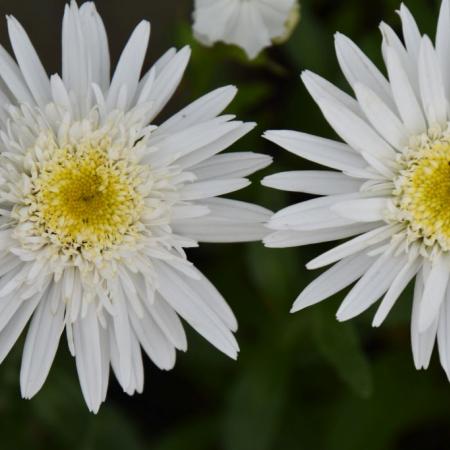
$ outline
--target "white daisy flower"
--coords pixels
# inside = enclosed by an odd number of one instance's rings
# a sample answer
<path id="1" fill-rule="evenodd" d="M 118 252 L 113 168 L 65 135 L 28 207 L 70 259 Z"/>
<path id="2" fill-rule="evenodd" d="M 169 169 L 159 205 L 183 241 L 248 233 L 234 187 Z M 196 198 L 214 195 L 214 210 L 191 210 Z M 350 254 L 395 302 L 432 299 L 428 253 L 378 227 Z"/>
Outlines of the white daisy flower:
<path id="1" fill-rule="evenodd" d="M 244 49 L 250 59 L 254 58 L 265 48 L 271 46 L 273 42 L 286 40 L 292 32 L 299 20 L 299 5 L 297 0 L 195 0 L 195 7 L 193 15 L 194 21 L 193 28 L 196 38 L 205 45 L 211 45 L 219 41 L 237 45 Z"/>
<path id="2" fill-rule="evenodd" d="M 234 120 L 234 115 L 219 115 L 237 93 L 234 87 L 224 87 L 202 97 L 160 125 L 154 125 L 154 119 L 173 94 L 189 61 L 190 49 L 168 50 L 140 80 L 140 74 L 150 34 L 149 22 L 141 22 L 132 33 L 110 81 L 107 35 L 93 3 L 84 3 L 79 9 L 74 1 L 65 10 L 62 34 L 62 75 L 48 77 L 24 29 L 15 18 L 8 17 L 8 29 L 17 64 L 0 46 L 1 104 L 11 104 L 0 111 L 0 360 L 4 359 L 30 319 L 20 374 L 22 396 L 29 398 L 38 392 L 48 375 L 62 332 L 66 329 L 69 348 L 75 358 L 82 391 L 89 409 L 96 412 L 106 395 L 110 364 L 125 393 L 143 390 L 141 347 L 158 367 L 167 371 L 175 365 L 175 351 L 188 348 L 180 316 L 218 349 L 235 359 L 239 348 L 232 332 L 238 327 L 234 316 L 220 294 L 187 259 L 184 248 L 197 246 L 198 241 L 221 242 L 259 240 L 266 234 L 263 224 L 270 215 L 266 209 L 242 202 L 214 197 L 248 186 L 246 176 L 270 163 L 269 157 L 248 152 L 217 155 L 255 126 Z"/>
<path id="3" fill-rule="evenodd" d="M 265 137 L 299 156 L 336 170 L 330 171 L 306 171 L 281 173 L 265 178 L 262 184 L 279 189 L 323 196 L 285 208 L 274 215 L 269 225 L 275 232 L 264 241 L 268 247 L 288 247 L 330 241 L 357 236 L 314 259 L 306 266 L 311 270 L 338 262 L 308 286 L 295 301 L 292 311 L 297 311 L 329 297 L 358 280 L 339 308 L 337 318 L 342 321 L 356 317 L 382 298 L 373 321 L 375 327 L 382 323 L 407 285 L 415 278 L 415 289 L 412 309 L 411 334 L 414 362 L 418 369 L 428 367 L 436 336 L 442 365 L 450 377 L 450 209 L 450 108 L 450 8 L 448 0 L 442 2 L 435 47 L 428 36 L 422 36 L 410 12 L 403 4 L 399 12 L 403 26 L 404 44 L 387 24 L 380 25 L 383 38 L 382 51 L 388 74 L 388 80 L 349 38 L 336 34 L 336 50 L 341 69 L 356 95 L 356 100 L 317 75 L 307 72 L 302 75 L 305 85 L 328 121 L 345 144 L 293 131 L 268 131 Z"/>

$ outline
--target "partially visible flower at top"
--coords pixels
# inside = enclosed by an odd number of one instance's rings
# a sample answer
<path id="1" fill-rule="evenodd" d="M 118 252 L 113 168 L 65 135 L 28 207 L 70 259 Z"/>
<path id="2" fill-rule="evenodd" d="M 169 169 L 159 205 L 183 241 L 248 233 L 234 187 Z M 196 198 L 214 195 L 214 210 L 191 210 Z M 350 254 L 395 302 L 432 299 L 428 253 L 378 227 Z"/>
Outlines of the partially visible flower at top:
<path id="1" fill-rule="evenodd" d="M 302 76 L 304 83 L 330 124 L 345 143 L 338 142 L 293 131 L 267 131 L 266 138 L 300 156 L 333 169 L 329 171 L 318 170 L 286 172 L 267 177 L 262 184 L 280 189 L 316 194 L 322 197 L 293 205 L 278 212 L 271 219 L 269 225 L 275 231 L 264 240 L 268 247 L 287 247 L 352 238 L 311 261 L 306 267 L 313 269 L 337 263 L 308 286 L 295 301 L 292 311 L 298 311 L 328 298 L 356 281 L 337 312 L 338 320 L 348 320 L 362 313 L 382 298 L 373 320 L 374 327 L 381 325 L 408 284 L 414 280 L 415 286 L 412 304 L 411 339 L 414 361 L 417 368 L 427 368 L 437 339 L 441 365 L 450 379 L 450 50 L 450 1 L 443 0 L 434 45 L 428 36 L 422 36 L 410 11 L 402 4 L 399 13 L 402 21 L 404 44 L 389 26 L 384 23 L 380 26 L 383 37 L 382 52 L 388 75 L 388 80 L 351 40 L 340 34 L 335 35 L 336 52 L 341 69 L 355 93 L 356 100 L 317 75 L 306 71 Z"/>
<path id="2" fill-rule="evenodd" d="M 142 348 L 159 368 L 167 370 L 174 366 L 176 349 L 186 350 L 188 344 L 179 315 L 217 348 L 234 359 L 239 349 L 233 333 L 238 326 L 232 311 L 211 283 L 188 261 L 184 249 L 197 246 L 199 241 L 220 242 L 260 240 L 266 233 L 263 225 L 270 212 L 252 204 L 216 197 L 248 186 L 246 176 L 270 163 L 269 157 L 248 152 L 219 154 L 255 126 L 234 120 L 233 115 L 219 115 L 235 96 L 235 87 L 222 87 L 202 97 L 160 125 L 154 125 L 155 118 L 173 94 L 189 61 L 190 49 L 168 50 L 141 79 L 140 75 L 150 35 L 150 23 L 142 21 L 133 32 L 110 79 L 110 61 L 106 32 L 93 3 L 84 3 L 79 9 L 75 2 L 65 8 L 62 35 L 62 75 L 48 77 L 24 29 L 15 18 L 8 17 L 8 29 L 17 64 L 0 46 L 0 103 L 5 106 L 0 111 L 0 362 L 4 359 L 31 317 L 25 345 L 20 376 L 22 396 L 29 398 L 38 392 L 46 379 L 65 328 L 70 352 L 75 356 L 82 392 L 90 410 L 97 411 L 107 392 L 110 365 L 125 392 L 143 391 Z"/>
<path id="3" fill-rule="evenodd" d="M 275 43 L 280 43 L 288 39 L 298 22 L 300 15 L 300 9 L 298 0 L 195 0 L 195 9 L 193 14 L 194 22 L 193 27 L 196 38 L 205 45 L 211 45 L 219 41 L 237 45 L 244 49 L 250 59 L 255 58 L 261 50 Z"/>

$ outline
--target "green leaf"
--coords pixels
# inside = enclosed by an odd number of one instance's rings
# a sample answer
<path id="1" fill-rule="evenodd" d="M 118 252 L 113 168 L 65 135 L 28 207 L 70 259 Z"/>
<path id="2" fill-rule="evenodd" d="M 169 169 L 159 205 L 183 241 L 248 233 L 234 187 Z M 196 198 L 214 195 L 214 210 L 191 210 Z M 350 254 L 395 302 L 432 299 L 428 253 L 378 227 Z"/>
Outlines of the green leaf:
<path id="1" fill-rule="evenodd" d="M 281 422 L 282 413 L 287 399 L 289 367 L 285 353 L 265 347 L 258 354 L 247 366 L 240 369 L 240 376 L 231 390 L 224 420 L 223 430 L 224 450 L 267 450 L 271 447 Z"/>
<path id="2" fill-rule="evenodd" d="M 152 450 L 184 450 L 188 449 L 203 450 L 207 450 L 211 449 L 217 435 L 217 424 L 216 420 L 210 417 L 201 417 L 194 420 L 187 421 L 171 429 L 156 445 L 152 446 Z"/>
<path id="3" fill-rule="evenodd" d="M 327 361 L 331 364 L 336 371 L 338 375 L 355 393 L 361 397 L 366 398 L 371 395 L 373 388 L 371 369 L 367 358 L 361 346 L 359 338 L 355 330 L 353 323 L 349 322 L 341 323 L 336 320 L 334 314 L 330 314 L 329 308 L 324 308 L 316 307 L 313 325 L 313 333 L 319 350 Z"/>

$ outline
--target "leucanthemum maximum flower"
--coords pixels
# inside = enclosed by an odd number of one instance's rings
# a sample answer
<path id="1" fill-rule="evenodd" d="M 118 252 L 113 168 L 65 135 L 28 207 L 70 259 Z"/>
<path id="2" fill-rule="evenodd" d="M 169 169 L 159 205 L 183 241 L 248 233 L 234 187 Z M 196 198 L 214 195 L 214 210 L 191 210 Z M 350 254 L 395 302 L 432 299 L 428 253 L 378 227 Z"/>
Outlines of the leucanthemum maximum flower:
<path id="1" fill-rule="evenodd" d="M 335 35 L 336 51 L 341 69 L 356 95 L 356 100 L 317 75 L 306 71 L 302 76 L 305 85 L 328 121 L 345 143 L 337 142 L 293 131 L 268 131 L 265 138 L 300 156 L 335 170 L 288 172 L 270 176 L 263 181 L 266 186 L 323 196 L 285 208 L 273 216 L 269 226 L 276 231 L 264 240 L 268 247 L 288 247 L 336 240 L 356 236 L 311 261 L 306 267 L 314 269 L 336 263 L 308 286 L 294 302 L 293 312 L 324 300 L 357 281 L 337 311 L 338 320 L 348 320 L 362 313 L 382 298 L 373 321 L 375 327 L 382 323 L 407 285 L 415 279 L 411 324 L 411 336 L 414 361 L 418 369 L 428 367 L 436 337 L 442 366 L 450 377 L 450 212 L 450 123 L 449 119 L 450 79 L 450 8 L 448 0 L 444 0 L 441 7 L 435 47 L 429 37 L 421 35 L 414 19 L 408 9 L 402 4 L 399 13 L 402 21 L 404 42 L 384 22 L 380 26 L 383 38 L 382 52 L 388 75 L 388 80 L 352 41 L 340 34 Z"/>
<path id="2" fill-rule="evenodd" d="M 211 45 L 219 41 L 236 45 L 244 49 L 250 59 L 254 58 L 265 48 L 270 46 L 275 42 L 282 42 L 290 36 L 299 19 L 299 4 L 297 0 L 195 0 L 195 7 L 193 15 L 194 21 L 193 28 L 196 38 L 205 45 Z"/>
<path id="3" fill-rule="evenodd" d="M 248 152 L 218 154 L 253 128 L 254 124 L 235 121 L 232 115 L 219 115 L 235 96 L 235 87 L 224 87 L 202 97 L 160 125 L 154 125 L 154 119 L 173 94 L 189 61 L 190 49 L 168 50 L 141 79 L 140 75 L 150 34 L 149 22 L 141 22 L 133 32 L 110 79 L 110 63 L 106 32 L 93 3 L 84 3 L 79 9 L 74 1 L 65 10 L 62 34 L 62 75 L 48 77 L 24 29 L 13 17 L 8 17 L 8 29 L 17 64 L 0 46 L 1 104 L 6 105 L 0 112 L 0 360 L 3 360 L 31 318 L 23 355 L 20 379 L 22 395 L 28 399 L 39 391 L 46 378 L 65 329 L 70 349 L 75 358 L 82 391 L 89 409 L 96 412 L 106 395 L 110 364 L 122 388 L 129 394 L 144 389 L 141 347 L 159 368 L 169 370 L 174 366 L 176 349 L 186 350 L 187 342 L 179 315 L 217 348 L 234 359 L 239 349 L 233 334 L 237 327 L 236 319 L 221 295 L 187 259 L 184 249 L 197 246 L 199 241 L 220 242 L 260 240 L 266 233 L 263 224 L 270 215 L 266 209 L 242 202 L 214 197 L 246 187 L 246 176 L 270 163 L 269 157 Z"/>

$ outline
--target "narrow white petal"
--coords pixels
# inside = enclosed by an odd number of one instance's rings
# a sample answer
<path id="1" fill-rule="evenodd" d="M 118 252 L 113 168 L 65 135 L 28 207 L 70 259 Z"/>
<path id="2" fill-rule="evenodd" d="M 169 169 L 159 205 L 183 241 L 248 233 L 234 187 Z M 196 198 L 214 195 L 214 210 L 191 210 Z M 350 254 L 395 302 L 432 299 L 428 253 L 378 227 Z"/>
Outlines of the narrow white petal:
<path id="1" fill-rule="evenodd" d="M 210 120 L 216 117 L 231 103 L 237 92 L 236 86 L 226 86 L 217 89 L 201 97 L 186 107 L 181 110 L 158 127 L 154 134 L 157 135 L 182 130 L 195 124 Z"/>
<path id="2" fill-rule="evenodd" d="M 182 317 L 200 334 L 214 346 L 233 359 L 237 358 L 238 346 L 236 340 L 231 332 L 207 304 L 205 304 L 180 275 L 163 263 L 157 262 L 155 265 L 158 271 L 160 279 L 158 290 L 164 298 L 177 312 Z"/>
<path id="3" fill-rule="evenodd" d="M 447 122 L 447 102 L 444 83 L 442 77 L 441 69 L 439 65 L 438 59 L 432 44 L 428 37 L 424 37 L 421 43 L 418 64 L 420 88 L 423 106 L 428 122 L 429 126 L 440 125 L 445 125 Z"/>
<path id="4" fill-rule="evenodd" d="M 450 273 L 450 257 L 443 254 L 441 254 L 432 261 L 432 266 L 429 274 L 425 282 L 423 296 L 419 311 L 419 332 L 422 333 L 426 331 L 432 324 L 435 320 L 439 312 L 440 307 L 444 299 L 446 290 L 448 284 Z"/>
<path id="5" fill-rule="evenodd" d="M 91 82 L 95 83 L 101 88 L 103 92 L 106 92 L 110 84 L 110 59 L 107 34 L 102 20 L 95 7 L 94 2 L 87 2 L 80 6 L 80 17 L 81 27 L 86 40 L 89 44 L 87 47 L 89 58 L 91 74 Z"/>
<path id="6" fill-rule="evenodd" d="M 213 198 L 201 201 L 203 205 L 208 208 L 209 214 L 200 218 L 185 219 L 177 221 L 173 224 L 173 228 L 176 233 L 189 237 L 201 242 L 245 242 L 259 240 L 266 236 L 269 232 L 265 226 L 272 213 L 266 209 L 252 204 L 228 199 L 218 198 Z"/>
<path id="7" fill-rule="evenodd" d="M 271 248 L 281 248 L 292 247 L 316 243 L 327 242 L 350 237 L 372 230 L 382 225 L 382 223 L 362 223 L 358 224 L 341 227 L 310 231 L 287 230 L 279 231 L 270 234 L 266 237 L 263 240 L 265 246 Z"/>
<path id="8" fill-rule="evenodd" d="M 37 104 L 43 106 L 49 102 L 51 97 L 50 92 L 50 85 L 48 76 L 26 32 L 17 20 L 9 15 L 8 20 L 8 30 L 13 50 L 23 75 L 32 94 Z"/>
<path id="9" fill-rule="evenodd" d="M 135 29 L 129 39 L 121 55 L 112 79 L 107 98 L 107 107 L 112 110 L 117 104 L 121 87 L 126 86 L 129 99 L 134 97 L 138 84 L 143 63 L 148 44 L 150 33 L 150 24 L 146 21 L 142 21 Z"/>
<path id="10" fill-rule="evenodd" d="M 394 30 L 384 22 L 382 22 L 379 27 L 383 37 L 382 48 L 383 58 L 387 66 L 388 55 L 387 54 L 388 50 L 393 51 L 399 60 L 401 65 L 408 77 L 415 92 L 419 93 L 418 76 L 416 65 L 416 60 L 413 60 L 408 53 L 403 43 L 400 38 Z M 393 92 L 394 98 L 395 100 L 395 92 Z"/>
<path id="11" fill-rule="evenodd" d="M 72 91 L 76 97 L 76 101 L 80 113 L 87 113 L 90 103 L 90 86 L 91 82 L 90 75 L 90 62 L 88 56 L 89 52 L 80 21 L 79 9 L 76 3 L 72 2 L 70 5 L 66 5 L 63 19 L 62 36 L 62 78 L 68 91 Z"/>
<path id="12" fill-rule="evenodd" d="M 373 198 L 350 200 L 337 203 L 331 207 L 331 210 L 340 216 L 355 221 L 370 222 L 383 220 L 387 211 L 389 199 L 384 197 Z"/>
<path id="13" fill-rule="evenodd" d="M 314 269 L 328 265 L 354 253 L 364 250 L 364 249 L 376 244 L 380 244 L 390 238 L 395 234 L 402 229 L 403 225 L 398 224 L 396 225 L 384 225 L 344 243 L 328 251 L 306 264 L 308 269 Z"/>
<path id="14" fill-rule="evenodd" d="M 384 297 L 374 317 L 372 325 L 376 327 L 380 326 L 387 316 L 401 294 L 420 269 L 422 262 L 420 258 L 416 258 L 415 260 L 409 261 L 402 269 L 393 281 L 388 291 Z"/>
<path id="15" fill-rule="evenodd" d="M 237 178 L 246 177 L 257 171 L 266 167 L 271 164 L 272 160 L 271 156 L 249 152 L 234 152 L 232 153 L 216 155 L 192 167 L 191 170 L 196 176 L 198 180 L 202 180 L 222 178 Z"/>
<path id="16" fill-rule="evenodd" d="M 396 156 L 395 152 L 389 144 L 381 138 L 369 124 L 346 108 L 336 103 L 324 100 L 320 100 L 319 105 L 325 117 L 330 124 L 339 136 L 353 148 L 359 152 L 365 152 L 370 154 L 374 157 L 381 160 L 394 161 Z"/>
<path id="17" fill-rule="evenodd" d="M 0 333 L 0 364 L 4 360 L 24 329 L 40 300 L 42 296 L 42 293 L 38 293 L 31 298 L 23 302 L 9 322 Z"/>
<path id="18" fill-rule="evenodd" d="M 304 71 L 301 76 L 303 82 L 308 91 L 315 101 L 318 103 L 320 99 L 324 98 L 335 102 L 344 106 L 360 117 L 363 117 L 361 109 L 358 103 L 355 99 L 339 89 L 322 77 L 309 71 Z"/>
<path id="19" fill-rule="evenodd" d="M 202 299 L 203 303 L 212 309 L 214 312 L 229 329 L 234 332 L 238 330 L 238 324 L 236 318 L 229 305 L 211 282 L 199 271 L 195 269 L 198 275 L 197 279 L 187 278 L 183 279 L 193 291 L 197 293 L 198 297 Z"/>
<path id="20" fill-rule="evenodd" d="M 392 95 L 389 84 L 385 78 L 377 68 L 351 40 L 340 33 L 336 33 L 335 38 L 335 42 L 336 52 L 340 66 L 349 83 L 353 87 L 358 82 L 363 84 L 370 88 L 390 107 L 394 107 L 392 99 Z"/>
<path id="21" fill-rule="evenodd" d="M 4 48 L 0 45 L 0 75 L 6 85 L 16 99 L 20 103 L 28 103 L 32 105 L 36 103 L 35 102 L 28 88 L 21 72 L 17 64 Z"/>
<path id="22" fill-rule="evenodd" d="M 330 140 L 299 132 L 284 130 L 273 130 L 265 132 L 263 137 L 275 143 L 285 149 L 299 156 L 322 165 L 344 171 L 365 168 L 367 164 L 362 157 L 355 153 L 348 145 Z"/>
<path id="23" fill-rule="evenodd" d="M 417 274 L 415 287 L 411 321 L 411 341 L 414 361 L 416 369 L 424 369 L 428 368 L 434 346 L 438 324 L 437 318 L 427 330 L 422 333 L 419 330 L 419 320 L 420 316 L 419 312 L 423 302 L 424 280 L 427 276 L 430 268 L 425 264 L 422 270 Z"/>
<path id="24" fill-rule="evenodd" d="M 177 349 L 184 351 L 187 349 L 187 341 L 185 332 L 182 324 L 178 316 L 166 301 L 160 297 L 160 296 L 157 292 L 152 303 L 146 301 L 146 305 L 153 318 L 169 340 Z"/>
<path id="25" fill-rule="evenodd" d="M 329 206 L 325 206 L 314 209 L 308 210 L 305 213 L 295 214 L 285 217 L 281 217 L 274 215 L 268 223 L 268 228 L 275 230 L 291 229 L 292 230 L 317 230 L 327 228 L 335 228 L 354 224 L 357 221 L 345 218 L 344 218 L 330 209 Z"/>
<path id="26" fill-rule="evenodd" d="M 412 59 L 417 60 L 419 54 L 420 44 L 421 37 L 420 32 L 414 18 L 408 8 L 403 4 L 401 4 L 399 14 L 401 18 L 404 38 L 408 52 L 411 56 Z"/>
<path id="27" fill-rule="evenodd" d="M 388 250 L 379 257 L 356 284 L 343 301 L 337 313 L 337 319 L 340 321 L 348 320 L 362 313 L 378 300 L 387 290 L 404 265 L 407 260 L 407 256 L 403 254 L 399 256 L 393 256 L 392 249 L 388 248 Z"/>
<path id="28" fill-rule="evenodd" d="M 73 330 L 75 354 L 77 370 L 83 395 L 89 410 L 96 413 L 100 406 L 103 396 L 102 346 L 101 345 L 99 325 L 94 305 L 90 303 L 84 317 L 80 317 L 73 323 Z"/>
<path id="29" fill-rule="evenodd" d="M 308 211 L 316 209 L 329 208 L 338 203 L 350 200 L 365 198 L 367 197 L 364 193 L 354 192 L 356 193 L 331 195 L 322 197 L 320 197 L 294 204 L 282 209 L 274 214 L 271 220 L 271 222 L 275 221 L 281 224 L 283 220 L 289 220 L 290 218 L 298 216 Z"/>
<path id="30" fill-rule="evenodd" d="M 439 60 L 442 71 L 443 79 L 447 96 L 447 98 L 450 98 L 450 5 L 449 0 L 442 0 L 437 28 L 436 39 L 436 53 Z"/>
<path id="31" fill-rule="evenodd" d="M 159 327 L 150 314 L 147 311 L 142 318 L 138 318 L 134 312 L 130 312 L 130 318 L 133 329 L 137 337 L 143 348 L 151 360 L 162 370 L 169 370 L 173 368 L 175 363 L 176 357 L 175 349 L 173 345 Z"/>
<path id="32" fill-rule="evenodd" d="M 361 84 L 357 83 L 355 86 L 355 91 L 359 102 L 364 112 L 371 123 L 381 136 L 396 149 L 401 150 L 408 142 L 409 135 L 407 131 L 396 115 L 392 111 L 373 91 Z"/>
<path id="33" fill-rule="evenodd" d="M 295 301 L 290 312 L 295 312 L 315 304 L 333 295 L 351 284 L 363 275 L 366 271 L 374 262 L 374 258 L 368 256 L 364 253 L 360 253 L 345 258 L 323 273 L 307 286 Z"/>
<path id="34" fill-rule="evenodd" d="M 166 104 L 175 91 L 183 75 L 190 57 L 191 52 L 189 47 L 184 47 L 167 62 L 156 75 L 155 81 L 153 85 L 152 93 L 149 98 L 153 103 L 153 107 L 147 119 L 150 123 L 153 120 Z"/>
<path id="35" fill-rule="evenodd" d="M 267 176 L 260 182 L 265 186 L 287 191 L 302 192 L 317 195 L 328 195 L 349 193 L 359 191 L 362 184 L 361 180 L 355 179 L 339 172 L 327 171 L 289 171 Z"/>
<path id="36" fill-rule="evenodd" d="M 243 178 L 236 178 L 238 179 L 211 180 L 195 182 L 184 187 L 181 193 L 181 199 L 186 200 L 197 200 L 222 195 L 239 190 L 249 185 L 250 183 L 247 179 Z"/>
<path id="37" fill-rule="evenodd" d="M 56 311 L 52 311 L 52 305 L 54 297 L 61 298 L 61 291 L 58 285 L 53 283 L 50 287 L 47 294 L 42 300 L 35 313 L 31 322 L 24 347 L 20 377 L 21 392 L 24 398 L 30 398 L 36 394 L 45 382 L 56 353 L 61 335 L 64 329 L 64 314 L 65 306 L 62 301 L 58 301 L 58 307 Z"/>
<path id="38" fill-rule="evenodd" d="M 151 156 L 150 164 L 157 166 L 167 165 L 173 162 L 177 161 L 177 165 L 183 168 L 189 168 L 209 158 L 227 148 L 236 141 L 253 129 L 256 124 L 250 123 L 244 123 L 237 121 L 229 121 L 229 117 L 219 117 L 206 122 L 200 123 L 176 133 L 170 134 L 161 138 L 157 136 L 149 139 L 148 145 L 158 147 L 158 152 Z"/>
<path id="39" fill-rule="evenodd" d="M 391 48 L 387 48 L 386 53 L 387 68 L 394 98 L 401 118 L 407 130 L 412 134 L 419 134 L 424 132 L 427 128 L 423 112 L 407 74 L 399 59 L 398 55 Z"/>
<path id="40" fill-rule="evenodd" d="M 437 336 L 439 355 L 441 364 L 445 371 L 448 377 L 450 378 L 450 290 L 447 288 L 446 296 L 440 310 L 438 324 Z"/>

